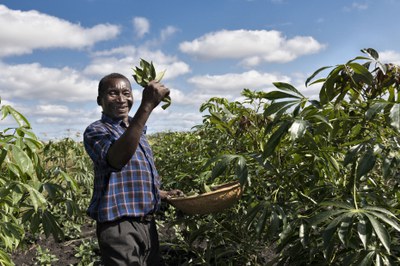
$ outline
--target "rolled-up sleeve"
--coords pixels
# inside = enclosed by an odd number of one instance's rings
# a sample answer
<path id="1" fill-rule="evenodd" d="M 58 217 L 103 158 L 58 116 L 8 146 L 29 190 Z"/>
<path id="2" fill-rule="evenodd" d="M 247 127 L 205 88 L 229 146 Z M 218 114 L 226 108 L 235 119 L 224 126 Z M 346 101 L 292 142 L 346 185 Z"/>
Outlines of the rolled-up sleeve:
<path id="1" fill-rule="evenodd" d="M 109 172 L 118 171 L 118 169 L 115 169 L 108 164 L 107 159 L 107 154 L 110 147 L 115 141 L 115 139 L 113 135 L 103 127 L 90 126 L 86 129 L 84 133 L 84 145 L 87 152 L 90 157 L 94 163 L 96 168 L 100 169 L 104 172 L 109 171 Z"/>

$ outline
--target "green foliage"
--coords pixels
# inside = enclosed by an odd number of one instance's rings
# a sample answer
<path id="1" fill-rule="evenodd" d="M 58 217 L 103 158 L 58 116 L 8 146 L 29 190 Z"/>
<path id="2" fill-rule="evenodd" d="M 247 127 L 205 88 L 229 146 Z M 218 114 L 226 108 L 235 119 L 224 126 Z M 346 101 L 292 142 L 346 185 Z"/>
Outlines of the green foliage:
<path id="1" fill-rule="evenodd" d="M 3 119 L 10 116 L 16 123 L 16 127 L 9 127 L 0 132 L 0 230 L 0 258 L 5 265 L 11 260 L 3 251 L 12 251 L 25 246 L 28 239 L 43 234 L 47 237 L 51 236 L 58 241 L 65 239 L 65 232 L 70 236 L 72 227 L 77 227 L 77 223 L 82 222 L 84 218 L 82 210 L 86 208 L 91 192 L 90 188 L 93 181 L 91 171 L 91 164 L 81 144 L 68 139 L 57 142 L 44 143 L 38 139 L 32 131 L 28 120 L 20 113 L 10 106 L 4 104 L 0 109 Z M 69 222 L 62 223 L 65 219 Z"/>
<path id="2" fill-rule="evenodd" d="M 228 174 L 222 175 L 216 173 L 217 168 L 213 170 L 212 167 L 217 164 L 218 159 L 219 149 L 223 149 L 219 142 L 213 137 L 211 132 L 207 133 L 200 128 L 191 132 L 168 132 L 160 133 L 150 136 L 149 140 L 152 146 L 155 157 L 155 162 L 161 175 L 164 189 L 173 189 L 178 187 L 182 190 L 188 192 L 193 190 L 198 191 L 203 191 L 205 184 L 210 185 L 219 184 L 224 182 L 231 181 L 234 177 Z M 242 161 L 237 155 L 232 158 L 227 158 L 228 161 L 237 160 L 237 169 L 241 169 Z"/>
<path id="3" fill-rule="evenodd" d="M 96 254 L 94 250 L 98 249 L 98 246 L 97 241 L 92 239 L 93 240 L 85 240 L 77 247 L 75 249 L 76 252 L 75 257 L 79 258 L 80 260 L 77 266 L 91 266 L 96 264 L 94 263 L 99 263 L 100 261 L 100 257 Z"/>
<path id="4" fill-rule="evenodd" d="M 212 99 L 204 105 L 210 112 L 205 121 L 222 132 L 221 137 L 235 138 L 238 144 L 228 152 L 255 159 L 261 167 L 248 167 L 252 182 L 263 189 L 248 187 L 249 193 L 258 196 L 246 198 L 250 206 L 246 220 L 250 231 L 262 238 L 274 241 L 277 245 L 278 256 L 277 263 L 295 265 L 315 263 L 319 264 L 378 263 L 389 265 L 398 263 L 399 247 L 398 193 L 392 187 L 399 187 L 399 122 L 398 118 L 400 73 L 398 65 L 382 64 L 378 61 L 378 53 L 372 49 L 364 49 L 365 57 L 358 57 L 342 65 L 334 66 L 327 77 L 312 81 L 316 76 L 332 67 L 324 67 L 318 70 L 306 81 L 306 85 L 322 84 L 318 100 L 308 99 L 290 84 L 278 82 L 273 84 L 280 90 L 256 94 L 260 101 L 265 98 L 270 101 L 258 109 L 266 123 L 257 125 L 257 132 L 248 128 L 245 134 L 260 137 L 251 137 L 235 134 L 241 128 L 236 124 L 246 109 L 241 103 L 230 103 L 223 99 Z M 249 97 L 249 90 L 244 90 L 245 102 L 255 97 L 256 93 Z M 260 120 L 254 113 L 250 120 L 249 125 Z M 240 145 L 244 145 L 244 149 L 236 149 Z M 250 139 L 255 143 L 248 145 Z"/>
<path id="5" fill-rule="evenodd" d="M 33 265 L 48 266 L 54 265 L 53 263 L 59 260 L 55 255 L 51 254 L 49 249 L 44 249 L 44 251 L 40 245 L 37 249 L 37 251 L 35 259 L 35 264 Z"/>
<path id="6" fill-rule="evenodd" d="M 247 142 L 240 142 L 241 138 L 227 137 L 222 133 L 224 128 L 215 128 L 206 118 L 203 125 L 198 126 L 190 132 L 173 132 L 161 133 L 151 136 L 150 140 L 155 156 L 155 163 L 161 175 L 164 189 L 171 189 L 178 188 L 186 192 L 193 190 L 202 190 L 203 183 L 212 184 L 220 184 L 239 179 L 244 184 L 249 183 L 248 166 L 260 167 L 255 162 L 246 162 L 251 157 L 226 153 L 232 150 L 244 151 L 247 146 L 255 146 L 254 137 L 260 138 L 259 132 L 256 133 L 257 123 L 262 124 L 264 120 L 261 114 L 257 114 L 247 107 L 243 112 L 243 116 L 239 117 L 236 121 L 229 123 L 241 125 L 239 130 L 234 126 L 225 128 L 231 129 L 232 136 L 253 136 L 247 138 Z M 169 250 L 166 255 L 166 260 L 172 265 L 244 265 L 249 262 L 256 266 L 257 261 L 264 262 L 263 258 L 256 257 L 267 249 L 265 244 L 257 240 L 259 243 L 255 248 L 253 235 L 247 233 L 246 224 L 242 222 L 246 211 L 244 206 L 238 205 L 225 212 L 211 215 L 188 217 L 171 207 L 166 208 L 165 215 L 160 227 L 176 224 L 173 228 L 177 237 L 161 244 L 165 249 Z M 209 116 L 218 121 L 225 121 L 232 116 L 228 113 L 217 116 Z M 255 98 L 248 101 L 255 106 L 264 105 Z M 215 115 L 218 111 L 218 107 L 208 103 L 204 108 L 215 108 Z M 255 115 L 260 121 L 250 123 Z M 245 128 L 254 128 L 253 133 Z"/>
<path id="7" fill-rule="evenodd" d="M 399 241 L 399 143 L 400 69 L 397 65 L 380 63 L 378 53 L 372 49 L 363 49 L 364 56 L 359 56 L 343 64 L 320 68 L 306 80 L 306 86 L 320 86 L 319 99 L 309 99 L 289 83 L 275 82 L 276 91 L 257 92 L 244 89 L 242 93 L 244 100 L 231 102 L 223 98 L 212 98 L 201 106 L 200 111 L 205 112 L 203 124 L 196 127 L 194 132 L 170 138 L 162 135 L 156 142 L 162 154 L 164 137 L 168 151 L 167 155 L 161 154 L 158 162 L 165 184 L 187 190 L 206 180 L 217 183 L 236 178 L 240 179 L 245 189 L 241 202 L 232 210 L 206 217 L 186 217 L 176 229 L 179 237 L 174 244 L 193 256 L 192 260 L 201 264 L 219 261 L 224 266 L 242 257 L 241 264 L 260 265 L 267 264 L 258 255 L 262 252 L 246 245 L 255 241 L 261 249 L 273 246 L 276 253 L 269 257 L 268 263 L 280 265 L 372 265 L 399 265 L 400 250 Z M 240 236 L 240 240 L 234 240 L 225 228 L 230 228 Z M 226 241 L 219 242 L 219 232 Z M 217 239 L 205 244 L 203 239 Z M 326 77 L 317 78 L 324 73 L 328 73 Z M 235 217 L 229 216 L 229 211 L 235 213 Z M 167 175 L 178 170 L 179 174 Z M 185 143 L 185 137 L 192 140 Z"/>
<path id="8" fill-rule="evenodd" d="M 2 250 L 0 248 L 0 264 L 4 266 L 13 266 L 15 265 L 11 260 L 8 254 Z"/>

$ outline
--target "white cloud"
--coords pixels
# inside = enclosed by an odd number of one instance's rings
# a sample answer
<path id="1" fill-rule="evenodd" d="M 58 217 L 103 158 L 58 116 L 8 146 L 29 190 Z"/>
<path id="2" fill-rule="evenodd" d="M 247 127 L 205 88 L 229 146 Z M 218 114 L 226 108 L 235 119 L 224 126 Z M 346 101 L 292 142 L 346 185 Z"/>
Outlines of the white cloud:
<path id="1" fill-rule="evenodd" d="M 360 3 L 354 2 L 352 5 L 353 8 L 359 10 L 363 10 L 368 9 L 368 4 L 366 3 Z"/>
<path id="2" fill-rule="evenodd" d="M 36 106 L 35 110 L 33 110 L 33 113 L 37 115 L 48 115 L 50 114 L 54 116 L 54 115 L 61 116 L 70 116 L 74 115 L 72 111 L 68 106 L 64 105 L 48 104 L 43 104 L 45 105 L 40 105 Z"/>
<path id="3" fill-rule="evenodd" d="M 161 41 L 167 40 L 166 39 L 174 34 L 178 31 L 178 28 L 172 26 L 168 26 L 162 30 L 160 34 Z"/>
<path id="4" fill-rule="evenodd" d="M 134 17 L 132 21 L 136 36 L 139 38 L 142 38 L 145 34 L 149 33 L 150 29 L 150 23 L 146 18 L 142 17 Z"/>
<path id="5" fill-rule="evenodd" d="M 61 124 L 59 123 L 63 122 L 65 123 L 65 119 L 63 119 L 60 117 L 42 117 L 40 118 L 39 118 L 35 121 L 39 124 Z"/>
<path id="6" fill-rule="evenodd" d="M 138 53 L 136 47 L 127 45 L 129 46 L 121 46 L 107 50 L 96 51 L 92 52 L 92 55 L 94 58 L 99 57 L 103 57 L 117 55 L 132 56 Z"/>
<path id="7" fill-rule="evenodd" d="M 32 10 L 28 11 L 12 10 L 3 5 L 0 5 L 0 56 L 9 56 L 14 55 L 29 54 L 35 49 L 60 48 L 80 49 L 91 46 L 97 42 L 114 38 L 119 34 L 120 30 L 118 26 L 106 24 L 99 24 L 91 28 L 85 28 L 77 24 L 73 24 L 67 21 Z"/>
<path id="8" fill-rule="evenodd" d="M 203 90 L 208 90 L 224 92 L 235 90 L 241 90 L 244 88 L 261 89 L 265 87 L 270 87 L 272 83 L 277 81 L 286 82 L 290 81 L 290 78 L 286 76 L 281 76 L 273 74 L 267 73 L 261 73 L 254 70 L 249 71 L 237 74 L 238 73 L 230 73 L 222 75 L 216 75 L 196 76 L 189 79 L 188 81 L 198 88 L 200 88 Z"/>
<path id="9" fill-rule="evenodd" d="M 161 50 L 149 50 L 146 48 L 136 48 L 132 46 L 124 46 L 104 51 L 100 51 L 93 54 L 93 58 L 89 65 L 84 69 L 84 73 L 90 75 L 105 75 L 114 72 L 118 72 L 128 77 L 132 77 L 133 72 L 132 68 L 139 65 L 140 59 L 142 58 L 148 61 L 152 61 L 157 71 L 167 70 L 164 76 L 163 80 L 167 80 L 178 76 L 190 72 L 189 65 L 173 56 L 165 55 Z"/>
<path id="10" fill-rule="evenodd" d="M 99 110 L 94 111 L 78 110 L 74 110 L 68 117 L 62 114 L 58 115 L 50 113 L 41 115 L 36 115 L 31 117 L 32 126 L 35 132 L 39 132 L 39 136 L 42 140 L 44 134 L 44 139 L 60 139 L 67 136 L 71 137 L 71 135 L 79 135 L 78 140 L 81 140 L 81 135 L 85 129 L 88 125 L 96 120 L 100 119 L 100 114 L 101 114 Z"/>
<path id="11" fill-rule="evenodd" d="M 50 101 L 81 102 L 95 99 L 97 92 L 97 81 L 91 80 L 84 77 L 77 71 L 66 67 L 61 69 L 44 67 L 37 63 L 29 64 L 9 65 L 0 63 L 0 67 L 3 71 L 0 71 L 0 94 L 3 99 L 19 99 L 44 101 Z"/>
<path id="12" fill-rule="evenodd" d="M 180 111 L 177 110 L 172 112 L 167 112 L 168 108 L 152 115 L 147 123 L 148 127 L 148 134 L 165 131 L 179 131 L 188 130 L 192 127 L 196 125 L 201 124 L 202 118 L 202 114 L 199 112 L 193 112 L 193 108 L 189 111 L 182 110 Z M 172 106 L 169 108 L 173 108 Z"/>
<path id="13" fill-rule="evenodd" d="M 186 96 L 186 103 L 198 106 L 212 97 L 222 97 L 232 101 L 240 97 L 241 92 L 246 88 L 253 90 L 262 90 L 267 91 L 273 88 L 273 82 L 279 81 L 282 82 L 290 82 L 290 78 L 287 76 L 268 73 L 261 73 L 254 70 L 243 72 L 244 73 L 229 73 L 222 75 L 214 75 L 196 76 L 189 79 L 188 82 L 192 84 L 196 89 Z"/>
<path id="14" fill-rule="evenodd" d="M 170 95 L 172 100 L 173 98 L 174 103 L 178 103 L 185 104 L 187 103 L 186 100 L 185 94 L 180 90 L 172 88 L 170 88 Z"/>
<path id="15" fill-rule="evenodd" d="M 282 63 L 292 61 L 300 56 L 320 52 L 325 46 L 317 41 L 312 37 L 308 36 L 296 36 L 290 39 L 283 36 L 280 32 L 272 30 L 271 31 L 261 30 L 235 30 L 233 31 L 223 30 L 216 32 L 209 33 L 189 42 L 184 42 L 180 44 L 180 50 L 185 53 L 204 59 L 242 59 L 242 63 L 252 65 L 258 64 L 262 62 L 277 62 Z"/>
<path id="16" fill-rule="evenodd" d="M 400 65 L 400 52 L 398 52 L 391 50 L 386 50 L 388 51 L 379 52 L 379 60 L 385 63 L 392 63 Z"/>
<path id="17" fill-rule="evenodd" d="M 353 10 L 364 10 L 368 9 L 369 6 L 368 5 L 366 2 L 360 3 L 362 2 L 353 2 L 352 4 L 344 7 L 344 10 L 347 12 L 349 12 Z"/>

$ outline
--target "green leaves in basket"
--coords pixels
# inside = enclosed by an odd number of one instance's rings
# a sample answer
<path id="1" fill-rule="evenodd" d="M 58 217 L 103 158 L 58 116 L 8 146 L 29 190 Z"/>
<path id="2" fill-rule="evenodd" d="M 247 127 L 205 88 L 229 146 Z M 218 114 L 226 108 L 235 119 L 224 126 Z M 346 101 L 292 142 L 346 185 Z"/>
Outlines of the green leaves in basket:
<path id="1" fill-rule="evenodd" d="M 198 196 L 204 193 L 212 192 L 213 191 L 210 186 L 205 183 L 203 183 L 202 187 L 199 189 L 193 189 L 189 192 L 184 195 L 183 197 L 187 197 Z"/>
<path id="2" fill-rule="evenodd" d="M 197 196 L 200 194 L 196 191 L 193 190 L 189 192 L 182 197 Z"/>
<path id="3" fill-rule="evenodd" d="M 154 80 L 158 82 L 162 79 L 166 71 L 166 70 L 157 73 L 154 66 L 152 62 L 149 63 L 149 62 L 141 58 L 140 63 L 140 67 L 136 67 L 132 70 L 134 71 L 133 77 L 137 84 L 138 84 L 143 87 L 143 88 L 147 86 L 149 82 Z M 164 110 L 169 107 L 171 103 L 171 99 L 170 96 L 166 96 L 162 101 L 166 103 L 165 104 L 161 106 Z"/>

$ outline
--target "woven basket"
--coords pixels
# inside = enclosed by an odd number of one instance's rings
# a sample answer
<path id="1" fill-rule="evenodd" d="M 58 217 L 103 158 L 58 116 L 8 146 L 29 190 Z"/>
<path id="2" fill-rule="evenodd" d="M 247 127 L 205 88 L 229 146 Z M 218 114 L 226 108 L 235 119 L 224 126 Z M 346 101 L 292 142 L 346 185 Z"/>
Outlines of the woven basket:
<path id="1" fill-rule="evenodd" d="M 213 191 L 194 196 L 174 198 L 169 199 L 170 204 L 171 204 L 178 209 L 187 214 L 206 214 L 218 212 L 230 207 L 239 199 L 242 193 L 242 188 L 239 182 L 232 182 L 217 186 L 212 188 Z"/>

